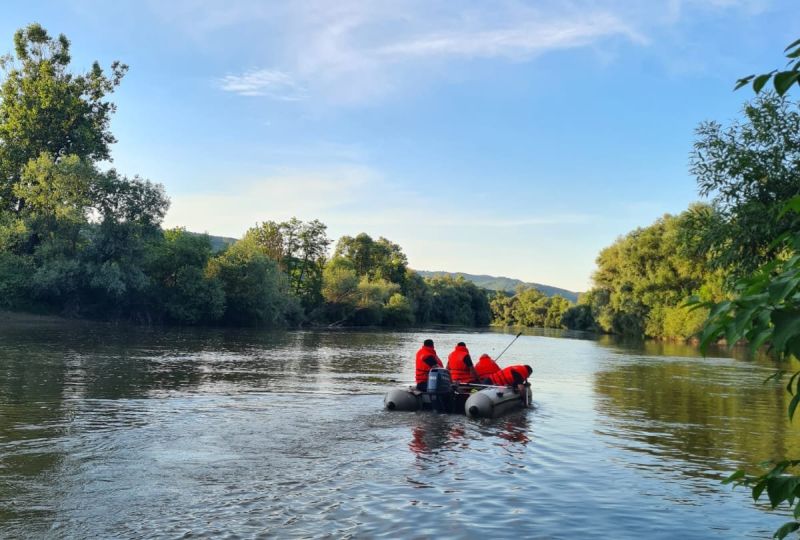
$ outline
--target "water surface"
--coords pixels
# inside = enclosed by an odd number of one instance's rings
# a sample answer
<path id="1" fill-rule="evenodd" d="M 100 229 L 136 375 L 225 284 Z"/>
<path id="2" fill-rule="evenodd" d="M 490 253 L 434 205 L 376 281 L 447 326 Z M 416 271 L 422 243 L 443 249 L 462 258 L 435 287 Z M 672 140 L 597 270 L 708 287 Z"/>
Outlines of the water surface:
<path id="1" fill-rule="evenodd" d="M 284 332 L 199 330 L 165 331 L 82 323 L 4 323 L 0 330 L 0 538 L 250 538 L 305 537 L 464 538 L 517 536 L 528 538 L 765 538 L 787 517 L 753 505 L 746 490 L 722 486 L 718 481 L 738 466 L 754 467 L 765 459 L 800 455 L 800 438 L 785 419 L 786 396 L 780 384 L 762 385 L 775 366 L 768 362 L 720 357 L 703 358 L 691 347 L 641 343 L 623 344 L 548 331 L 522 336 L 499 362 L 532 364 L 535 410 L 521 411 L 496 420 L 473 421 L 460 416 L 382 411 L 382 395 L 387 389 L 413 379 L 413 354 L 424 338 L 433 337 L 442 356 L 458 341 L 466 341 L 474 355 L 500 352 L 513 336 L 498 332 Z"/>

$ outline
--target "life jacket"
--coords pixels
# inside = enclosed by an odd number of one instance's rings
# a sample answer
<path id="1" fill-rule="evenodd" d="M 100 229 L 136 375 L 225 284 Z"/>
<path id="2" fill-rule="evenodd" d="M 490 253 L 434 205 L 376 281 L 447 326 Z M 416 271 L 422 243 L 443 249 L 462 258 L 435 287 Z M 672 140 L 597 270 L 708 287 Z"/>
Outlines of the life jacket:
<path id="1" fill-rule="evenodd" d="M 475 382 L 469 366 L 468 367 L 464 360 L 469 354 L 468 348 L 465 346 L 456 346 L 454 350 L 449 354 L 447 368 L 451 373 L 451 380 L 454 382 L 465 382 L 463 383 Z"/>
<path id="2" fill-rule="evenodd" d="M 496 363 L 490 356 L 486 355 L 482 355 L 475 367 L 479 379 L 484 379 L 497 372 L 501 370 Z"/>
<path id="3" fill-rule="evenodd" d="M 427 381 L 429 372 L 432 366 L 429 366 L 424 360 L 429 357 L 434 357 L 437 363 L 438 367 L 443 367 L 443 363 L 439 358 L 434 348 L 423 346 L 416 352 L 416 375 L 415 379 L 417 384 Z"/>
<path id="4" fill-rule="evenodd" d="M 489 376 L 489 378 L 494 385 L 508 386 L 514 384 L 514 380 L 513 373 L 517 373 L 521 376 L 522 380 L 526 380 L 528 377 L 528 373 L 527 368 L 523 365 L 514 365 L 505 368 Z"/>

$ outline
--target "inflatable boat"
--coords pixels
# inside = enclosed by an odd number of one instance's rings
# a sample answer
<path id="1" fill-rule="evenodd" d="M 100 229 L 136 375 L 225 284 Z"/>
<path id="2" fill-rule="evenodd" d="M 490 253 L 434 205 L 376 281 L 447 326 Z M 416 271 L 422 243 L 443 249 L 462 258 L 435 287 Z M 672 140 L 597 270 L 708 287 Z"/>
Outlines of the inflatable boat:
<path id="1" fill-rule="evenodd" d="M 429 378 L 428 391 L 423 392 L 412 386 L 392 389 L 384 396 L 384 406 L 387 410 L 402 411 L 432 410 L 449 413 L 461 413 L 474 418 L 494 418 L 516 409 L 522 408 L 531 403 L 531 391 L 529 385 L 525 388 L 527 395 L 524 403 L 517 389 L 509 386 L 499 386 L 472 384 L 451 384 L 449 377 L 449 372 L 445 369 L 433 369 Z"/>

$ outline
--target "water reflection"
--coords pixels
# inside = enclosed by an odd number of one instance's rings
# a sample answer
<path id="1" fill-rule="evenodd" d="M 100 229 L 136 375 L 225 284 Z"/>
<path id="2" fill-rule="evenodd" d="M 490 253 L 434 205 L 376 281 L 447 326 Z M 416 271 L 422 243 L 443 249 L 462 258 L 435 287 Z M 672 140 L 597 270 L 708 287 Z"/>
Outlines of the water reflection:
<path id="1" fill-rule="evenodd" d="M 676 358 L 671 361 L 639 359 L 635 362 L 621 362 L 597 372 L 594 379 L 594 389 L 600 397 L 596 402 L 596 410 L 602 415 L 597 431 L 614 439 L 617 445 L 626 449 L 659 457 L 688 460 L 704 466 L 699 469 L 706 472 L 708 462 L 739 463 L 752 467 L 766 459 L 777 459 L 800 455 L 800 435 L 780 412 L 786 409 L 788 395 L 781 384 L 763 384 L 764 377 L 771 372 L 771 368 L 756 369 L 752 366 L 725 359 L 694 359 L 689 362 Z M 719 476 L 721 472 L 711 472 L 711 476 Z"/>

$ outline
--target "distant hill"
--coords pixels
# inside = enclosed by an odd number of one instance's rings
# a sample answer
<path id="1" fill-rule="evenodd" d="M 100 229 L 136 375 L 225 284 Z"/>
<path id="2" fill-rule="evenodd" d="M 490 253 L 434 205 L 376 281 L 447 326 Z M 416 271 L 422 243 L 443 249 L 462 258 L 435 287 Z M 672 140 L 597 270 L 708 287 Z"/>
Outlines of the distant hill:
<path id="1" fill-rule="evenodd" d="M 190 232 L 190 234 L 197 235 L 199 236 L 205 234 L 210 238 L 211 247 L 213 252 L 218 252 L 235 243 L 238 239 L 229 237 L 225 237 L 212 235 L 205 233 L 200 233 Z"/>
<path id="2" fill-rule="evenodd" d="M 512 278 L 491 276 L 489 275 L 474 275 L 460 272 L 428 271 L 416 270 L 417 273 L 423 277 L 448 276 L 454 277 L 463 276 L 465 279 L 474 283 L 478 286 L 489 290 L 500 291 L 514 292 L 518 286 L 532 287 L 537 289 L 548 296 L 552 296 L 559 295 L 573 302 L 577 301 L 578 293 L 552 286 L 536 283 L 531 283 Z"/>

